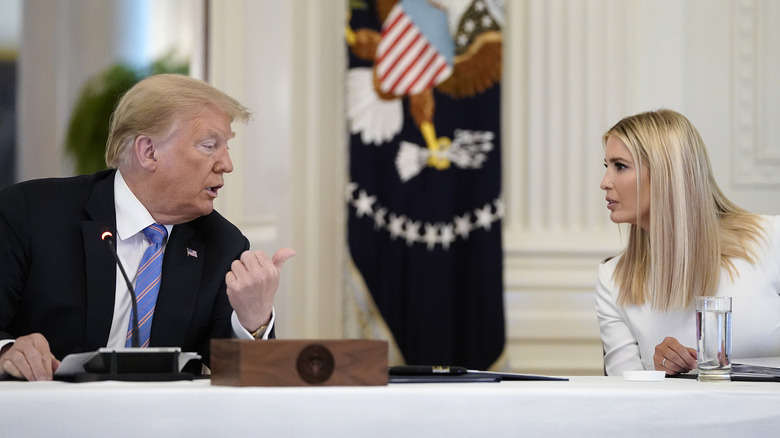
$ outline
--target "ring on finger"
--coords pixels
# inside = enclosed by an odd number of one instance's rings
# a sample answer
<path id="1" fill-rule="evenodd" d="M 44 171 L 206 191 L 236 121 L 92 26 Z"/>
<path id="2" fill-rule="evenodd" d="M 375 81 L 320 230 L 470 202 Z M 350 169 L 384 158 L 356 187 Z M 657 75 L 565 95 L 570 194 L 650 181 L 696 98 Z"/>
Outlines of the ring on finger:
<path id="1" fill-rule="evenodd" d="M 665 367 L 666 358 L 664 358 L 662 362 L 662 367 Z"/>

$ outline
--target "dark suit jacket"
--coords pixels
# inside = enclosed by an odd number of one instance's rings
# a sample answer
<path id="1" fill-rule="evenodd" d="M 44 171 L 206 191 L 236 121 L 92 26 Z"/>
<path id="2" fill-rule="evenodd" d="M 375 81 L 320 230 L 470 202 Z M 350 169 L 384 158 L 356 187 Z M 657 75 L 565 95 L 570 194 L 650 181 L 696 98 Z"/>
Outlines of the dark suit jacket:
<path id="1" fill-rule="evenodd" d="M 35 180 L 17 184 L 0 191 L 0 339 L 15 338 L 35 332 L 45 335 L 56 358 L 62 359 L 67 354 L 90 351 L 106 346 L 112 320 L 115 297 L 116 266 L 107 244 L 101 240 L 101 227 L 116 229 L 113 186 L 115 170 L 108 170 L 89 175 L 66 178 Z M 182 351 L 195 351 L 201 354 L 205 363 L 209 362 L 209 339 L 231 337 L 231 307 L 226 295 L 225 276 L 234 260 L 249 247 L 248 241 L 235 226 L 215 212 L 173 228 L 164 253 L 162 280 L 150 335 L 150 346 L 181 347 Z M 188 249 L 197 251 L 197 258 L 188 254 Z"/>

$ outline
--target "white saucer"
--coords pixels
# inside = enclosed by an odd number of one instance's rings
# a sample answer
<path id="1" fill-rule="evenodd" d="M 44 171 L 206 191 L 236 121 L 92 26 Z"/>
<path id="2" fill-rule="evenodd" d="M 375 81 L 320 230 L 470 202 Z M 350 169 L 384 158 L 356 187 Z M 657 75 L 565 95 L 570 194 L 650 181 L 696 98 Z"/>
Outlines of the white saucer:
<path id="1" fill-rule="evenodd" d="M 624 379 L 628 381 L 663 381 L 665 377 L 665 371 L 645 370 L 643 371 L 624 371 L 623 374 Z"/>

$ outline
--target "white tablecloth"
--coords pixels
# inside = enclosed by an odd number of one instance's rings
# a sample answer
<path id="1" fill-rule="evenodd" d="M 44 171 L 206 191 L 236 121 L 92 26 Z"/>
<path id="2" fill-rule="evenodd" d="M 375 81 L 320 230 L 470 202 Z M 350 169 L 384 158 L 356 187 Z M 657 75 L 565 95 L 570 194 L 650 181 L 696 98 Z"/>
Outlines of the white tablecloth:
<path id="1" fill-rule="evenodd" d="M 572 377 L 570 381 L 533 381 L 490 383 L 420 384 L 394 384 L 384 387 L 231 387 L 211 386 L 209 381 L 148 383 L 108 382 L 84 383 L 44 382 L 0 382 L 0 437 L 105 436 L 117 437 L 188 436 L 262 436 L 405 437 L 470 436 L 479 437 L 532 436 L 601 437 L 606 436 L 667 438 L 671 436 L 754 437 L 780 435 L 780 383 L 739 382 L 705 383 L 684 379 L 666 379 L 660 382 L 630 382 L 618 377 Z"/>

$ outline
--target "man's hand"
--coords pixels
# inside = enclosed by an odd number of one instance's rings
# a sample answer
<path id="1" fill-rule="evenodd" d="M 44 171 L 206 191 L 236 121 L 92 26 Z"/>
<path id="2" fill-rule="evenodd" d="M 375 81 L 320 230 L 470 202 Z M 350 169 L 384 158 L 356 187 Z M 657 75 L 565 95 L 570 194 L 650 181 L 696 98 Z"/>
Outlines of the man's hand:
<path id="1" fill-rule="evenodd" d="M 55 358 L 50 351 L 49 343 L 42 334 L 38 333 L 28 335 L 17 338 L 14 343 L 0 351 L 0 370 L 14 377 L 24 379 L 31 381 L 52 380 L 54 371 L 59 367 L 60 361 Z"/>
<path id="2" fill-rule="evenodd" d="M 681 373 L 685 373 L 697 367 L 697 353 L 695 349 L 683 346 L 678 340 L 672 337 L 666 337 L 662 342 L 655 347 L 655 353 L 653 357 L 655 369 L 665 371 L 667 375 L 671 375 Z"/>
<path id="3" fill-rule="evenodd" d="M 245 251 L 240 258 L 232 263 L 231 270 L 226 275 L 227 294 L 231 305 L 235 311 L 239 321 L 244 328 L 251 332 L 270 322 L 274 298 L 278 288 L 281 268 L 285 261 L 295 255 L 295 251 L 288 248 L 281 248 L 270 258 L 262 251 Z"/>

